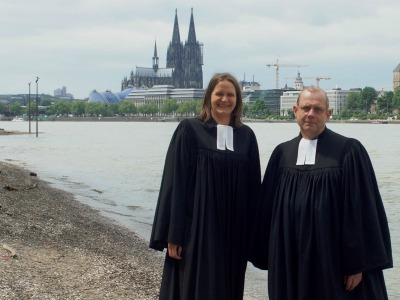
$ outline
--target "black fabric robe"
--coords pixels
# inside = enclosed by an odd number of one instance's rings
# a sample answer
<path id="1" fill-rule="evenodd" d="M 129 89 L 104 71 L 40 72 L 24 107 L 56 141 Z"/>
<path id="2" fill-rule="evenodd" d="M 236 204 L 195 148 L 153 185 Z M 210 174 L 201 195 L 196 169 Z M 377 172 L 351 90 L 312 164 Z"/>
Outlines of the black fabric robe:
<path id="1" fill-rule="evenodd" d="M 244 279 L 248 256 L 250 230 L 261 181 L 261 174 L 257 141 L 253 131 L 246 125 L 234 129 L 234 151 L 216 149 L 217 124 L 213 119 L 205 123 L 198 118 L 181 121 L 172 138 L 167 154 L 157 206 L 150 241 L 150 247 L 157 250 L 163 250 L 170 243 L 183 246 L 183 259 L 179 261 L 166 256 L 160 293 L 160 299 L 187 300 L 225 300 L 243 299 Z"/>
<path id="2" fill-rule="evenodd" d="M 301 136 L 277 146 L 270 158 L 263 180 L 261 195 L 263 207 L 259 209 L 262 215 L 258 218 L 255 235 L 256 245 L 251 260 L 256 267 L 268 270 L 268 288 L 270 300 L 324 300 L 355 299 L 372 300 L 387 299 L 387 295 L 382 270 L 393 266 L 390 238 L 386 215 L 371 162 L 366 150 L 357 140 L 344 137 L 326 128 L 318 138 L 315 165 L 296 165 L 298 149 Z M 345 291 L 344 276 L 359 273 L 363 273 L 362 283 L 351 292 Z"/>

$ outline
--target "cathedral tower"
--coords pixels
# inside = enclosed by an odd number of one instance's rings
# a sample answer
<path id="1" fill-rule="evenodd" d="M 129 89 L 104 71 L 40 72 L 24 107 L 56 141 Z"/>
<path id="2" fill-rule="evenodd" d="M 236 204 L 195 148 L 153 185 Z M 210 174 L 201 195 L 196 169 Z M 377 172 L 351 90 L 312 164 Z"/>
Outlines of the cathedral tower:
<path id="1" fill-rule="evenodd" d="M 124 77 L 121 83 L 121 91 L 131 85 L 136 88 L 143 87 L 151 88 L 155 85 L 172 85 L 176 88 L 194 88 L 203 89 L 203 75 L 202 71 L 203 59 L 203 45 L 196 40 L 196 36 L 192 8 L 191 14 L 188 38 L 185 44 L 181 43 L 178 21 L 177 10 L 175 10 L 175 17 L 173 29 L 172 39 L 168 46 L 166 64 L 165 68 L 160 67 L 159 62 L 159 58 L 157 52 L 157 44 L 155 42 L 152 60 L 152 67 L 136 67 L 135 71 L 131 71 L 129 78 Z"/>
<path id="2" fill-rule="evenodd" d="M 203 59 L 203 45 L 199 43 L 196 39 L 195 27 L 194 23 L 193 12 L 192 8 L 191 14 L 188 38 L 185 44 L 184 49 L 183 65 L 184 71 L 184 84 L 185 88 L 203 88 L 203 75 L 202 71 Z"/>
<path id="3" fill-rule="evenodd" d="M 166 68 L 174 68 L 173 74 L 174 80 L 174 86 L 180 88 L 184 87 L 184 80 L 183 78 L 184 74 L 182 62 L 183 60 L 183 45 L 180 40 L 180 35 L 178 22 L 177 11 L 176 9 L 175 14 L 175 19 L 174 23 L 172 39 L 168 47 L 167 54 L 167 59 Z"/>

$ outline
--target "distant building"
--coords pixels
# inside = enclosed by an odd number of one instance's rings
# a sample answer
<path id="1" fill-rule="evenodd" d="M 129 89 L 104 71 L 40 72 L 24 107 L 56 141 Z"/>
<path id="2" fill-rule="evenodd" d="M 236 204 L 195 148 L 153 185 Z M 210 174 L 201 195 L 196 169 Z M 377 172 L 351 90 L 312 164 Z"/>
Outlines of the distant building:
<path id="1" fill-rule="evenodd" d="M 295 89 L 298 90 L 302 91 L 304 88 L 304 86 L 302 78 L 300 75 L 300 72 L 298 72 L 298 74 L 295 80 Z"/>
<path id="2" fill-rule="evenodd" d="M 359 89 L 342 90 L 342 89 L 337 87 L 329 90 L 324 90 L 327 94 L 329 101 L 329 107 L 332 111 L 332 115 L 340 115 L 343 111 L 345 107 L 346 103 L 347 96 L 350 94 L 348 93 L 360 91 Z"/>
<path id="3" fill-rule="evenodd" d="M 301 92 L 301 90 L 292 90 L 290 91 L 285 91 L 280 98 L 280 109 L 279 109 L 281 117 L 282 116 L 290 116 L 289 111 L 292 111 L 293 107 L 296 103 L 298 96 Z"/>
<path id="4" fill-rule="evenodd" d="M 55 97 L 62 100 L 73 100 L 74 98 L 73 94 L 67 93 L 66 86 L 61 87 L 63 88 L 58 88 L 55 90 L 54 91 L 54 97 Z"/>
<path id="5" fill-rule="evenodd" d="M 399 87 L 400 87 L 400 62 L 395 69 L 393 71 L 393 90 Z"/>
<path id="6" fill-rule="evenodd" d="M 256 90 L 260 90 L 261 88 L 261 84 L 258 82 L 254 82 L 254 76 L 252 81 L 246 81 L 246 79 L 244 75 L 244 79 L 241 81 L 239 83 L 242 89 L 242 91 L 249 91 L 251 92 Z"/>
<path id="7" fill-rule="evenodd" d="M 332 115 L 337 115 L 341 114 L 345 106 L 347 97 L 350 92 L 354 92 L 356 90 L 343 90 L 337 87 L 332 89 L 324 90 L 327 94 L 329 101 L 329 106 L 332 111 Z M 293 107 L 296 103 L 298 96 L 301 92 L 301 90 L 294 90 L 292 91 L 287 91 L 283 92 L 283 94 L 280 99 L 280 109 L 281 115 L 288 116 L 288 110 L 292 110 Z"/>
<path id="8" fill-rule="evenodd" d="M 279 115 L 280 113 L 280 109 L 281 97 L 286 90 L 295 90 L 286 86 L 281 89 L 271 89 L 265 90 L 261 89 L 261 84 L 257 82 L 253 81 L 247 81 L 245 79 L 239 82 L 242 88 L 242 94 L 243 102 L 248 105 L 252 104 L 255 100 L 263 100 L 268 114 Z"/>
<path id="9" fill-rule="evenodd" d="M 136 67 L 135 71 L 131 71 L 129 78 L 125 77 L 122 81 L 121 86 L 121 90 L 126 89 L 130 85 L 136 88 L 146 87 L 150 88 L 156 85 L 171 85 L 177 88 L 186 88 L 203 89 L 203 74 L 202 70 L 203 60 L 203 45 L 196 40 L 195 28 L 192 8 L 191 14 L 188 37 L 187 41 L 183 44 L 180 39 L 180 35 L 178 23 L 177 10 L 175 16 L 172 39 L 168 47 L 167 53 L 166 68 L 161 68 L 159 64 L 159 58 L 157 54 L 157 44 L 154 45 L 154 52 L 152 60 L 152 67 Z"/>
<path id="10" fill-rule="evenodd" d="M 108 90 L 104 92 L 100 92 L 96 90 L 92 90 L 89 95 L 88 102 L 101 102 L 107 105 L 111 103 L 115 103 L 117 104 L 125 99 L 130 92 L 132 92 L 133 88 L 134 87 L 130 86 L 128 88 L 120 92 L 115 93 L 109 90 Z"/>
<path id="11" fill-rule="evenodd" d="M 256 89 L 254 90 L 246 89 L 242 91 L 243 102 L 247 104 L 251 104 L 255 101 L 259 99 L 264 101 L 266 108 L 270 114 L 279 115 L 280 113 L 280 107 L 281 97 L 286 90 L 282 89 L 272 89 L 266 90 Z"/>
<path id="12" fill-rule="evenodd" d="M 159 110 L 163 104 L 165 100 L 172 99 L 177 100 L 178 104 L 179 103 L 192 100 L 203 100 L 204 90 L 195 88 L 185 89 L 176 88 L 171 85 L 155 85 L 150 88 L 144 87 L 137 89 L 133 89 L 126 98 L 126 100 L 130 100 L 134 103 L 136 107 L 139 107 L 146 104 L 156 103 Z"/>

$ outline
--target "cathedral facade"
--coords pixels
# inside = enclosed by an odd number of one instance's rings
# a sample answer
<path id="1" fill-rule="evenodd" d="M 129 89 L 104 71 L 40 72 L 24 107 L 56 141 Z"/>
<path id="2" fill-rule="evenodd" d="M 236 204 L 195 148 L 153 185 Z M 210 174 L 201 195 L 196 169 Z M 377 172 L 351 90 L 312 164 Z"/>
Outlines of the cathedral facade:
<path id="1" fill-rule="evenodd" d="M 203 45 L 196 40 L 195 28 L 192 8 L 188 36 L 186 43 L 181 42 L 178 21 L 177 10 L 175 13 L 175 17 L 172 38 L 168 46 L 166 64 L 166 68 L 160 68 L 159 63 L 159 59 L 157 53 L 157 45 L 155 42 L 154 53 L 152 59 L 152 67 L 136 67 L 136 69 L 131 71 L 130 76 L 123 79 L 121 85 L 121 90 L 125 90 L 130 86 L 137 88 L 145 87 L 150 88 L 156 85 L 171 85 L 177 88 L 192 88 L 203 89 L 203 74 L 202 70 L 203 60 Z"/>

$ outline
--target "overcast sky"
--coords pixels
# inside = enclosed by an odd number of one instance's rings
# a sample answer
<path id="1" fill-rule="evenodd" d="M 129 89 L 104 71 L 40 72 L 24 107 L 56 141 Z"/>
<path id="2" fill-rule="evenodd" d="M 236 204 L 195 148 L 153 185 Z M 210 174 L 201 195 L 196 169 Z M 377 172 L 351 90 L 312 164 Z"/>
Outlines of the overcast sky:
<path id="1" fill-rule="evenodd" d="M 305 65 L 299 69 L 305 85 L 315 84 L 315 77 L 330 77 L 330 80 L 320 80 L 320 86 L 326 89 L 337 87 L 344 89 L 371 86 L 378 90 L 392 90 L 393 71 L 400 62 L 400 0 L 342 0 L 330 1 L 310 0 L 298 1 L 246 0 L 214 1 L 206 0 L 190 1 L 116 0 L 0 0 L 0 94 L 28 93 L 28 82 L 32 81 L 31 90 L 34 94 L 36 89 L 35 80 L 39 77 L 39 93 L 53 94 L 54 90 L 63 86 L 76 98 L 87 98 L 92 89 L 120 91 L 121 80 L 137 67 L 151 67 L 155 40 L 157 44 L 160 67 L 165 67 L 167 47 L 172 37 L 174 17 L 177 8 L 181 40 L 187 40 L 191 9 L 193 8 L 197 40 L 204 44 L 204 86 L 215 72 L 226 71 L 233 73 L 239 80 L 256 81 L 261 83 L 263 89 L 275 88 L 275 68 L 265 65 L 280 62 L 280 86 L 293 86 L 298 69 L 286 65 Z"/>

